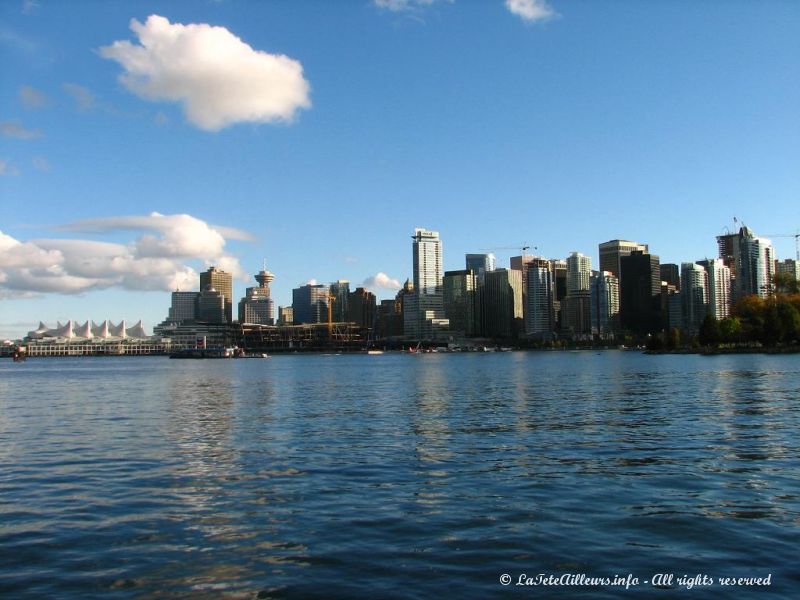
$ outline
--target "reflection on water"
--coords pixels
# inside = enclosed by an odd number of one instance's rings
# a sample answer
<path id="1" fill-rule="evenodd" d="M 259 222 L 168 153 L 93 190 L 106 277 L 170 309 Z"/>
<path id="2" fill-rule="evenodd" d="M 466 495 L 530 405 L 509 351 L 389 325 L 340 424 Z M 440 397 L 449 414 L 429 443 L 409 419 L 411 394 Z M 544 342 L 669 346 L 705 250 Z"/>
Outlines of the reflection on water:
<path id="1" fill-rule="evenodd" d="M 15 597 L 137 597 L 348 598 L 453 596 L 453 581 L 462 597 L 490 597 L 510 592 L 496 581 L 501 573 L 580 572 L 599 576 L 629 571 L 643 578 L 660 571 L 746 577 L 773 573 L 771 594 L 790 598 L 800 579 L 794 564 L 800 524 L 798 457 L 800 366 L 793 356 L 651 357 L 625 352 L 275 357 L 267 361 L 172 361 L 155 358 L 57 359 L 0 364 L 0 594 Z M 765 590 L 717 588 L 714 597 L 752 597 Z M 592 597 L 616 597 L 615 589 L 591 589 Z M 650 588 L 628 592 L 649 598 Z"/>

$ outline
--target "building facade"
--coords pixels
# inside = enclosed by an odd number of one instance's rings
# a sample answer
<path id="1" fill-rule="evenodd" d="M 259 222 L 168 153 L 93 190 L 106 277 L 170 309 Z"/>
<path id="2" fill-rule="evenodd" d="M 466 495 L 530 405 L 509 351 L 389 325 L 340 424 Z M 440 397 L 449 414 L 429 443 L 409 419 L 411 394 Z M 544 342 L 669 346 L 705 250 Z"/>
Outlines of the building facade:
<path id="1" fill-rule="evenodd" d="M 293 290 L 293 300 L 292 304 L 293 320 L 293 325 L 305 324 L 326 323 L 328 320 L 328 301 L 329 290 L 327 285 L 321 284 L 307 284 Z"/>
<path id="2" fill-rule="evenodd" d="M 764 238 L 756 237 L 748 227 L 741 227 L 734 248 L 735 269 L 734 300 L 738 300 L 748 295 L 755 295 L 765 298 L 774 293 L 775 259 L 774 250 L 770 241 Z"/>
<path id="3" fill-rule="evenodd" d="M 480 282 L 484 281 L 485 273 L 495 270 L 496 266 L 496 259 L 494 253 L 488 253 L 486 254 L 466 254 L 465 259 L 465 266 L 466 270 L 472 270 Z"/>
<path id="4" fill-rule="evenodd" d="M 445 272 L 443 279 L 443 295 L 444 313 L 449 322 L 451 332 L 458 332 L 467 337 L 475 336 L 478 324 L 478 276 L 472 269 L 452 271 Z"/>
<path id="5" fill-rule="evenodd" d="M 224 310 L 226 322 L 230 323 L 234 320 L 232 316 L 233 280 L 232 275 L 213 266 L 205 272 L 200 273 L 200 288 L 201 292 L 209 285 L 219 292 L 223 295 L 225 308 Z"/>
<path id="6" fill-rule="evenodd" d="M 683 321 L 683 331 L 689 335 L 697 335 L 704 319 L 708 313 L 708 275 L 704 267 L 695 263 L 682 263 L 681 270 L 681 294 Z"/>
<path id="7" fill-rule="evenodd" d="M 438 333 L 447 329 L 448 323 L 444 314 L 442 285 L 443 281 L 443 268 L 442 245 L 438 232 L 415 227 L 412 246 L 413 268 L 413 293 L 404 296 L 404 335 L 416 340 L 433 339 Z"/>
<path id="8" fill-rule="evenodd" d="M 500 338 L 515 338 L 522 330 L 523 315 L 522 304 L 522 276 L 520 271 L 512 269 L 495 269 L 495 271 L 486 274 L 484 287 L 483 302 L 485 334 L 487 337 Z"/>
<path id="9" fill-rule="evenodd" d="M 590 283 L 591 309 L 591 333 L 605 339 L 613 336 L 619 329 L 619 288 L 618 279 L 612 272 L 593 272 Z"/>
<path id="10" fill-rule="evenodd" d="M 621 257 L 620 262 L 621 266 L 619 282 L 620 296 L 620 317 L 622 329 L 629 331 L 636 335 L 642 336 L 659 332 L 662 328 L 661 313 L 661 285 L 659 257 L 639 250 L 633 250 L 629 255 Z"/>
<path id="11" fill-rule="evenodd" d="M 634 241 L 622 240 L 617 239 L 599 244 L 599 270 L 609 272 L 621 279 L 621 261 L 623 257 L 628 256 L 634 251 L 638 251 L 644 254 L 648 253 L 649 249 L 647 244 L 640 244 Z"/>
<path id="12" fill-rule="evenodd" d="M 240 300 L 238 307 L 238 318 L 241 323 L 245 323 L 269 325 L 274 325 L 274 303 L 271 297 L 270 283 L 274 280 L 274 276 L 271 272 L 267 271 L 266 267 L 254 276 L 259 285 L 256 287 L 251 287 L 247 288 L 245 297 Z"/>

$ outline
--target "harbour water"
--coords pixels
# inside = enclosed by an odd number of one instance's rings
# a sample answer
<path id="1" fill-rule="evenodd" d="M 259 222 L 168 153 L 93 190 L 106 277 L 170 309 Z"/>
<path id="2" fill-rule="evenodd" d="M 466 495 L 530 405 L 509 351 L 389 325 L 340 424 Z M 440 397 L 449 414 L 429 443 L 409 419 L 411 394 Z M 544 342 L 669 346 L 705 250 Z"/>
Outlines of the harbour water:
<path id="1" fill-rule="evenodd" d="M 800 598 L 800 361 L 797 356 L 646 356 L 630 351 L 404 355 L 277 356 L 264 360 L 172 361 L 159 357 L 47 359 L 0 363 L 0 596 L 12 598 L 552 598 Z M 541 576 L 638 579 L 629 587 L 588 581 L 577 585 L 516 585 Z M 718 578 L 767 578 L 770 585 L 719 585 Z M 714 578 L 712 587 L 699 584 L 698 574 Z"/>

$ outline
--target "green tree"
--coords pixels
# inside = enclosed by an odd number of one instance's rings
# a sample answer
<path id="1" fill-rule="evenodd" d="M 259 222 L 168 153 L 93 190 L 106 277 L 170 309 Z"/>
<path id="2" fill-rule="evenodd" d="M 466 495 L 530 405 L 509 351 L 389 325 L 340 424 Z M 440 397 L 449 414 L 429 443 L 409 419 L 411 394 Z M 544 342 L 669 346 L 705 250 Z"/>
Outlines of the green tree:
<path id="1" fill-rule="evenodd" d="M 719 334 L 720 340 L 724 343 L 734 343 L 739 342 L 742 328 L 740 319 L 736 317 L 729 317 L 721 320 L 719 323 Z"/>
<path id="2" fill-rule="evenodd" d="M 800 283 L 795 277 L 788 273 L 776 273 L 773 279 L 776 291 L 779 294 L 796 294 L 800 293 Z"/>
<path id="3" fill-rule="evenodd" d="M 777 314 L 780 325 L 780 339 L 784 342 L 789 343 L 795 341 L 800 341 L 800 312 L 793 305 L 788 302 L 782 301 L 778 301 L 776 308 Z"/>
<path id="4" fill-rule="evenodd" d="M 698 336 L 700 344 L 704 346 L 709 346 L 718 344 L 720 340 L 719 322 L 711 315 L 707 313 L 701 325 Z"/>

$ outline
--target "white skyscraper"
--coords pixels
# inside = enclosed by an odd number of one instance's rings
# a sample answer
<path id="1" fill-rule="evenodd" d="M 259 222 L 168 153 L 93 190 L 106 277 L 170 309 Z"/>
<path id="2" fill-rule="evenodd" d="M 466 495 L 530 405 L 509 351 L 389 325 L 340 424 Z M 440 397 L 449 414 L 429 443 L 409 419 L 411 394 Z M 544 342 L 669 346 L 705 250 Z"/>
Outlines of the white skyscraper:
<path id="1" fill-rule="evenodd" d="M 708 302 L 710 314 L 717 320 L 721 320 L 730 316 L 731 298 L 731 271 L 724 263 L 724 259 L 712 259 L 707 261 L 706 268 L 708 275 Z"/>
<path id="2" fill-rule="evenodd" d="M 690 334 L 696 334 L 699 330 L 702 323 L 708 311 L 708 275 L 705 268 L 695 263 L 682 263 L 681 270 L 681 295 L 683 314 L 683 323 L 685 331 Z"/>
<path id="3" fill-rule="evenodd" d="M 768 297 L 774 290 L 775 259 L 774 250 L 769 239 L 755 237 L 749 228 L 742 227 L 734 244 L 734 258 L 736 266 L 735 293 L 735 300 L 754 294 L 764 298 Z"/>
<path id="4" fill-rule="evenodd" d="M 577 252 L 572 252 L 566 260 L 567 266 L 567 296 L 577 292 L 588 292 L 590 287 L 591 267 L 591 258 Z"/>
<path id="5" fill-rule="evenodd" d="M 449 321 L 444 317 L 443 302 L 443 270 L 442 247 L 438 232 L 415 227 L 413 237 L 413 277 L 414 289 L 413 298 L 409 298 L 404 305 L 404 335 L 417 339 L 431 339 L 435 330 L 446 329 Z"/>

